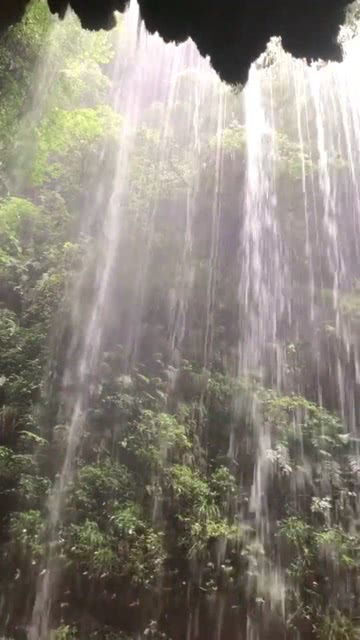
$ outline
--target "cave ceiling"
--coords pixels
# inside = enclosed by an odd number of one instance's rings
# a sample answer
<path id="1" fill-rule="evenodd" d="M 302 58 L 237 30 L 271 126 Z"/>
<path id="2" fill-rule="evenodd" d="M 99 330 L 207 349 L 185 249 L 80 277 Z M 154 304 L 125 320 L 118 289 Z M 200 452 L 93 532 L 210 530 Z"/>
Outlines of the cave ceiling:
<path id="1" fill-rule="evenodd" d="M 274 35 L 281 36 L 285 49 L 298 57 L 312 59 L 341 60 L 341 52 L 336 41 L 339 26 L 344 20 L 345 9 L 350 0 L 139 0 L 141 14 L 149 32 L 158 32 L 166 41 L 173 40 L 179 42 L 190 36 L 196 43 L 201 53 L 210 56 L 213 66 L 224 80 L 233 83 L 244 83 L 251 63 L 264 49 L 270 37 Z M 63 17 L 69 4 L 78 15 L 84 27 L 89 29 L 110 28 L 114 23 L 114 10 L 124 11 L 127 0 L 47 0 L 51 10 Z M 3 29 L 20 19 L 28 0 L 0 0 L 0 23 Z"/>

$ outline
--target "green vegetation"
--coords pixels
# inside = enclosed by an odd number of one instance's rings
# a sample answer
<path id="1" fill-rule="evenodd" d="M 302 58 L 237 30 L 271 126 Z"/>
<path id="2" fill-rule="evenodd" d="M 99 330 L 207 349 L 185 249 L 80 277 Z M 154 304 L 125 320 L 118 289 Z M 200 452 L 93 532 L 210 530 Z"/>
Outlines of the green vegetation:
<path id="1" fill-rule="evenodd" d="M 355 434 L 351 436 L 331 389 L 335 358 L 345 351 L 336 333 L 330 280 L 323 263 L 324 246 L 313 260 L 316 283 L 316 356 L 305 330 L 289 327 L 283 341 L 287 375 L 285 392 L 271 390 L 275 365 L 267 365 L 268 386 L 259 384 L 259 371 L 242 378 L 235 376 L 242 311 L 238 303 L 238 239 L 243 221 L 239 215 L 239 187 L 244 178 L 246 139 L 238 98 L 228 95 L 228 110 L 219 136 L 215 115 L 209 106 L 213 89 L 201 85 L 197 72 L 179 73 L 173 109 L 159 100 L 143 106 L 126 175 L 126 197 L 119 207 L 121 226 L 117 260 L 112 274 L 111 301 L 105 303 L 104 336 L 99 365 L 89 372 L 88 398 L 74 476 L 64 497 L 63 516 L 52 534 L 58 592 L 52 609 L 52 640 L 133 640 L 140 638 L 171 640 L 187 637 L 188 619 L 199 620 L 207 635 L 217 610 L 242 630 L 248 617 L 276 619 L 276 636 L 317 640 L 354 640 L 360 637 L 358 619 L 360 544 L 356 504 L 360 481 L 360 462 Z M 90 314 L 95 296 L 97 258 L 102 255 L 102 226 L 116 172 L 116 148 L 126 126 L 125 115 L 108 106 L 113 86 L 112 73 L 119 27 L 112 33 L 87 33 L 70 16 L 65 27 L 53 26 L 44 3 L 34 1 L 22 23 L 8 31 L 0 48 L 0 71 L 4 80 L 0 116 L 0 633 L 18 639 L 29 621 L 36 589 L 44 574 L 43 560 L 49 553 L 48 500 L 63 464 L 77 380 L 64 384 L 67 350 L 77 355 L 82 345 L 74 342 L 74 308 L 79 302 L 85 318 Z M 289 245 L 292 306 L 304 289 L 304 250 L 307 230 L 298 203 L 303 191 L 300 178 L 313 172 L 312 153 L 280 131 L 274 135 L 279 192 L 289 206 L 278 213 L 279 233 L 292 238 Z M 212 252 L 216 155 L 221 150 L 222 185 L 218 247 Z M 357 287 L 339 295 L 339 312 L 353 324 L 360 313 Z M 258 468 L 266 480 L 260 500 L 266 535 L 260 538 L 252 488 Z M 274 574 L 283 576 L 285 597 L 284 614 L 278 621 L 272 601 Z M 40 75 L 46 87 L 34 110 L 31 100 Z M 46 78 L 36 63 L 43 45 L 49 60 Z M 209 272 L 215 281 L 216 295 L 209 305 Z M 204 340 L 210 343 L 207 367 L 203 367 Z M 197 145 L 185 147 L 191 137 L 195 126 Z M 326 390 L 320 404 L 314 384 Z M 95 189 L 101 171 L 102 189 Z M 166 139 L 161 138 L 167 117 Z"/>

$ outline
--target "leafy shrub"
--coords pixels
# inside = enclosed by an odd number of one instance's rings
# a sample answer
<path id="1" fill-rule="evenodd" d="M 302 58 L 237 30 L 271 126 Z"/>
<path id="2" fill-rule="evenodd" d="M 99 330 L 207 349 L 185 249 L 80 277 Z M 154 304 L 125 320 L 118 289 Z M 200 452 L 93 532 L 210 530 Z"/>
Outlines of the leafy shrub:
<path id="1" fill-rule="evenodd" d="M 156 532 L 141 521 L 131 517 L 128 507 L 126 512 L 117 512 L 111 520 L 111 527 L 102 528 L 95 522 L 86 519 L 82 525 L 71 524 L 66 533 L 66 551 L 69 558 L 79 570 L 87 572 L 90 579 L 96 579 L 108 577 L 119 580 L 126 578 L 133 584 L 145 586 L 153 582 L 161 570 L 164 557 L 164 553 L 162 545 L 162 535 Z"/>
<path id="2" fill-rule="evenodd" d="M 127 468 L 119 464 L 108 460 L 103 463 L 85 466 L 80 469 L 77 481 L 71 496 L 70 505 L 74 507 L 78 513 L 83 516 L 90 513 L 95 517 L 101 520 L 105 514 L 111 514 L 121 504 L 123 504 L 133 496 L 133 481 L 130 473 Z"/>
<path id="3" fill-rule="evenodd" d="M 338 610 L 333 613 L 330 613 L 324 616 L 324 618 L 317 632 L 317 638 L 320 640 L 358 640 L 360 637 L 360 629 L 353 624 L 352 620 L 339 612 Z"/>
<path id="4" fill-rule="evenodd" d="M 161 468 L 173 459 L 181 459 L 184 454 L 190 449 L 191 445 L 184 425 L 179 424 L 175 416 L 164 413 L 156 413 L 150 410 L 145 410 L 142 414 L 140 420 L 136 425 L 132 425 L 129 431 L 125 441 L 122 442 L 122 446 L 130 450 L 143 462 L 155 470 Z"/>
<path id="5" fill-rule="evenodd" d="M 28 566 L 38 564 L 44 553 L 44 549 L 42 541 L 43 529 L 44 523 L 40 511 L 35 510 L 31 510 L 13 514 L 11 518 L 9 530 L 11 537 L 10 548 L 16 559 L 16 562 Z"/>

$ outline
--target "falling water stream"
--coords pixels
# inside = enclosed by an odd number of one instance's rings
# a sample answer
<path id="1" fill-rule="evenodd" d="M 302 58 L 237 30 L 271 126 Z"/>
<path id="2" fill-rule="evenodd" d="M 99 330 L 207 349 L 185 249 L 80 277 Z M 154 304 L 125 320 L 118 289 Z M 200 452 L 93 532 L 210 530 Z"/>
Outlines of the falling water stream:
<path id="1" fill-rule="evenodd" d="M 72 328 L 60 384 L 75 391 L 64 399 L 58 413 L 62 422 L 68 425 L 66 452 L 48 503 L 48 551 L 38 580 L 29 636 L 31 640 L 49 640 L 53 626 L 53 609 L 61 583 L 61 564 L 58 557 L 59 539 L 67 493 L 76 476 L 77 459 L 91 402 L 96 397 L 102 360 L 112 333 L 122 346 L 123 372 L 130 377 L 147 348 L 164 353 L 173 388 L 184 358 L 197 360 L 204 378 L 220 358 L 229 376 L 278 393 L 306 395 L 310 400 L 339 413 L 349 437 L 356 437 L 359 417 L 360 344 L 356 314 L 349 313 L 360 297 L 360 77 L 360 36 L 349 37 L 343 29 L 344 60 L 341 64 L 298 61 L 284 51 L 278 38 L 272 39 L 265 53 L 251 67 L 247 84 L 240 93 L 223 84 L 190 40 L 180 45 L 165 44 L 158 35 L 149 35 L 139 21 L 138 5 L 132 1 L 117 36 L 108 103 L 121 118 L 113 171 L 109 181 L 106 142 L 98 164 L 98 180 L 87 195 L 88 206 L 82 217 L 80 233 L 85 234 L 97 223 L 96 238 L 72 289 L 70 323 Z M 253 427 L 254 457 L 248 503 L 234 517 L 251 525 L 259 552 L 254 571 L 249 571 L 249 591 L 255 590 L 261 614 L 248 611 L 231 636 L 226 621 L 225 595 L 215 599 L 217 616 L 208 639 L 267 640 L 266 616 L 286 619 L 287 575 L 270 541 L 274 533 L 274 506 L 268 490 L 274 474 L 273 439 L 255 392 L 247 404 L 234 393 L 235 415 L 229 437 L 228 458 L 233 465 L 244 443 L 236 422 L 245 409 Z M 132 166 L 142 139 L 149 146 L 142 164 L 147 188 L 145 201 L 139 203 Z M 56 72 L 42 61 L 41 81 L 27 125 L 35 127 L 40 111 L 44 109 L 44 88 Z M 297 505 L 310 474 L 306 452 L 290 486 Z M 299 345 L 307 345 L 306 373 L 300 377 L 292 364 Z M 199 639 L 199 609 L 188 614 L 187 640 Z M 163 510 L 160 497 L 153 500 L 152 511 L 154 523 L 162 527 Z M 301 431 L 306 407 L 294 417 L 293 432 Z M 151 278 L 165 274 L 162 290 L 153 292 Z M 67 28 L 69 17 L 53 27 L 52 36 Z M 153 308 L 161 309 L 162 322 L 152 326 Z M 224 312 L 233 312 L 224 330 Z M 330 479 L 324 475 L 322 482 L 325 491 Z"/>
<path id="2" fill-rule="evenodd" d="M 49 502 L 49 549 L 46 563 L 40 578 L 30 629 L 30 640 L 49 640 L 51 607 L 57 584 L 56 542 L 66 492 L 74 476 L 76 456 L 83 431 L 91 391 L 90 374 L 98 369 L 104 330 L 104 317 L 111 293 L 111 277 L 114 270 L 123 232 L 122 211 L 129 196 L 129 167 L 142 112 L 153 102 L 157 93 L 166 102 L 162 128 L 155 148 L 154 164 L 150 178 L 154 181 L 150 200 L 145 204 L 148 212 L 144 225 L 144 246 L 133 282 L 127 333 L 125 339 L 127 368 L 131 368 L 136 358 L 150 255 L 153 248 L 154 225 L 162 184 L 156 179 L 172 151 L 169 141 L 169 121 L 173 113 L 179 87 L 178 80 L 181 73 L 188 69 L 199 76 L 200 83 L 195 83 L 189 97 L 189 110 L 185 115 L 183 144 L 190 161 L 189 175 L 182 178 L 186 185 L 186 211 L 182 254 L 170 305 L 171 329 L 170 345 L 172 361 L 176 362 L 185 328 L 191 274 L 189 268 L 192 244 L 192 219 L 197 182 L 197 159 L 200 143 L 198 129 L 198 119 L 204 97 L 203 85 L 218 87 L 220 83 L 209 62 L 200 57 L 192 41 L 178 47 L 172 44 L 165 45 L 159 36 L 149 36 L 142 25 L 139 30 L 139 10 L 136 3 L 132 1 L 124 22 L 125 37 L 121 35 L 113 68 L 113 109 L 121 113 L 123 124 L 117 150 L 116 166 L 111 190 L 107 195 L 103 216 L 99 252 L 94 275 L 93 296 L 89 313 L 84 323 L 81 290 L 83 284 L 81 275 L 74 291 L 72 314 L 73 334 L 68 350 L 67 361 L 63 376 L 64 388 L 74 385 L 76 392 L 67 403 L 66 411 L 69 427 L 65 458 Z M 211 279 L 215 260 L 219 178 L 219 167 L 216 171 L 215 206 L 213 218 L 211 265 Z M 209 307 L 214 293 L 214 286 L 209 284 Z M 119 76 L 119 61 L 126 67 L 123 77 Z M 219 138 L 221 119 L 217 126 Z M 94 192 L 95 203 L 100 201 Z M 223 104 L 222 91 L 219 100 Z"/>

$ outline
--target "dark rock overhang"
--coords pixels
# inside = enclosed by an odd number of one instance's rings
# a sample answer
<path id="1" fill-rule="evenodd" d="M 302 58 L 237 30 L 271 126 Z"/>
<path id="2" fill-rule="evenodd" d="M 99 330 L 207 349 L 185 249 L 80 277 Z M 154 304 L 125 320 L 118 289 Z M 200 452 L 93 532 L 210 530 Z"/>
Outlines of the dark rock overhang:
<path id="1" fill-rule="evenodd" d="M 342 23 L 349 0 L 139 0 L 142 17 L 149 32 L 158 31 L 165 40 L 182 41 L 190 36 L 196 43 L 201 53 L 210 56 L 213 65 L 224 80 L 233 83 L 243 83 L 246 79 L 250 64 L 259 56 L 271 36 L 281 36 L 285 48 L 297 57 L 330 60 L 341 60 L 341 52 L 336 40 L 339 27 Z M 69 4 L 78 15 L 84 27 L 90 29 L 111 28 L 114 23 L 114 10 L 124 11 L 128 0 L 47 0 L 52 12 L 63 16 Z M 19 19 L 23 12 L 28 0 L 0 0 L 0 23 L 3 27 Z"/>

